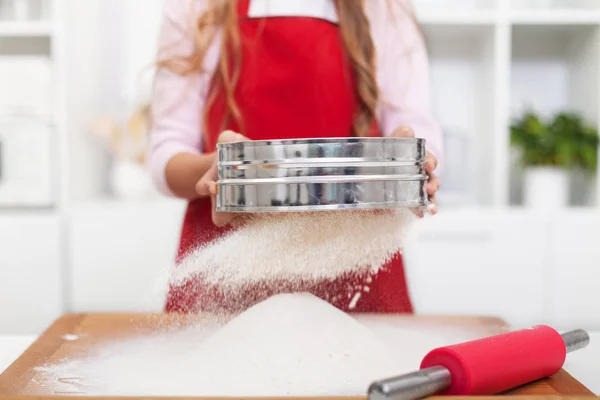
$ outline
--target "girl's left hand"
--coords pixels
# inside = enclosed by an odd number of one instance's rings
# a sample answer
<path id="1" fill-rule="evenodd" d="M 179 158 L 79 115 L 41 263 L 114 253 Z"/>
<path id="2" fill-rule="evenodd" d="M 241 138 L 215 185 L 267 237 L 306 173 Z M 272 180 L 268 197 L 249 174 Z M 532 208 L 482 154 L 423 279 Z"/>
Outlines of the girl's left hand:
<path id="1" fill-rule="evenodd" d="M 434 172 L 437 168 L 438 162 L 437 158 L 429 152 L 426 153 L 425 169 L 429 178 L 427 185 L 427 193 L 429 197 L 430 205 L 431 205 L 429 209 L 432 215 L 438 214 L 436 194 L 440 186 L 440 181 L 438 177 Z M 415 133 L 410 127 L 399 127 L 392 133 L 392 137 L 403 138 L 415 138 Z"/>

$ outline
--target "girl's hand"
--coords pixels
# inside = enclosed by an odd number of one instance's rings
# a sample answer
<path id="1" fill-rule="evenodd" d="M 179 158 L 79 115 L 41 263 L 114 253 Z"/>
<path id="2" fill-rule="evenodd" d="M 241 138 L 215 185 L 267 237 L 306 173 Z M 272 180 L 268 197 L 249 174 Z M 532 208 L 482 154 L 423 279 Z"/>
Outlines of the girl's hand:
<path id="1" fill-rule="evenodd" d="M 238 214 L 232 213 L 216 212 L 216 197 L 218 193 L 218 187 L 217 183 L 218 177 L 218 159 L 215 157 L 213 164 L 207 172 L 196 185 L 196 190 L 199 195 L 203 197 L 210 196 L 212 205 L 212 220 L 215 225 L 221 227 L 231 224 Z M 248 141 L 249 139 L 238 133 L 231 131 L 223 131 L 220 135 L 218 139 L 218 143 L 231 142 Z"/>
<path id="2" fill-rule="evenodd" d="M 426 153 L 425 169 L 429 178 L 427 185 L 427 193 L 429 197 L 430 205 L 430 211 L 432 215 L 438 214 L 436 194 L 440 186 L 440 181 L 438 177 L 434 172 L 438 164 L 437 158 L 429 152 Z M 398 127 L 392 134 L 393 137 L 402 138 L 414 138 L 415 136 L 414 131 L 408 127 Z M 423 216 L 421 211 L 419 216 Z"/>

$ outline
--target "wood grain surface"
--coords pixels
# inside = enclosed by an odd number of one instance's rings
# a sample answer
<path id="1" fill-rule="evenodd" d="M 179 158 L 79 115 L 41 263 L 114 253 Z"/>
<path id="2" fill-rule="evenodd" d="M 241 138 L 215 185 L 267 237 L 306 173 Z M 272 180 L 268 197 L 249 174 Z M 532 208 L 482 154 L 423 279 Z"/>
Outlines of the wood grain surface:
<path id="1" fill-rule="evenodd" d="M 0 398 L 24 398 L 65 399 L 56 393 L 48 392 L 48 388 L 38 382 L 44 381 L 40 377 L 36 378 L 35 367 L 41 366 L 47 363 L 55 363 L 67 358 L 83 357 L 92 349 L 117 339 L 124 339 L 151 333 L 182 328 L 198 322 L 201 317 L 172 314 L 68 314 L 58 320 L 40 336 L 32 346 L 0 376 Z M 510 392 L 505 395 L 518 396 L 526 400 L 542 396 L 546 399 L 553 396 L 580 396 L 588 398 L 594 394 L 566 372 L 562 371 L 551 378 L 536 382 Z M 409 325 L 416 324 L 420 326 L 441 325 L 474 331 L 480 334 L 490 335 L 505 332 L 508 328 L 502 320 L 494 318 L 393 316 Z M 79 339 L 71 342 L 64 335 L 77 335 Z M 100 398 L 87 396 L 82 399 L 93 400 Z M 71 399 L 76 400 L 75 396 L 67 396 Z M 110 398 L 116 400 L 122 400 L 116 397 Z"/>

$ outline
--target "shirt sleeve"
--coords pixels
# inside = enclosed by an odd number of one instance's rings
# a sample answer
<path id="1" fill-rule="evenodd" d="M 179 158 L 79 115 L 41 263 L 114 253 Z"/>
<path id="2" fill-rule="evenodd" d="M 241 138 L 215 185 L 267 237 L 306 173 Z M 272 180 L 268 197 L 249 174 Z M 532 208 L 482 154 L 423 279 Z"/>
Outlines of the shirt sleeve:
<path id="1" fill-rule="evenodd" d="M 374 35 L 377 49 L 377 77 L 382 96 L 378 112 L 379 125 L 383 135 L 388 136 L 397 128 L 401 126 L 408 126 L 414 130 L 416 137 L 426 139 L 427 150 L 438 158 L 438 174 L 443 164 L 443 139 L 441 130 L 432 112 L 430 101 L 430 88 L 429 63 L 425 44 L 417 24 L 414 20 L 406 2 L 391 2 L 379 1 L 379 4 L 393 5 L 392 10 L 380 10 L 371 24 L 376 23 L 379 28 Z"/>
<path id="2" fill-rule="evenodd" d="M 202 117 L 206 86 L 206 82 L 202 77 L 200 72 L 183 76 L 168 69 L 159 67 L 156 74 L 152 102 L 152 124 L 148 164 L 155 185 L 164 194 L 173 195 L 166 182 L 165 170 L 168 162 L 178 153 L 186 153 L 199 154 L 202 149 Z M 194 20 L 198 14 L 197 2 L 190 0 L 164 0 L 162 25 L 159 37 L 158 61 L 175 60 L 179 57 L 189 56 L 195 49 Z"/>

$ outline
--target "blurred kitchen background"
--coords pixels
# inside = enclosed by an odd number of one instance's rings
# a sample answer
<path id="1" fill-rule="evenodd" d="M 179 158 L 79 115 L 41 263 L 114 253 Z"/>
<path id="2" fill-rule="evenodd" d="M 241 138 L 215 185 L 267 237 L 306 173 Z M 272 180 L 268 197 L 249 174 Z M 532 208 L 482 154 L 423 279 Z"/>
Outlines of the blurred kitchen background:
<path id="1" fill-rule="evenodd" d="M 440 196 L 440 216 L 420 223 L 407 240 L 406 260 L 412 293 L 418 312 L 440 314 L 499 315 L 516 326 L 549 323 L 560 329 L 577 328 L 600 329 L 600 260 L 597 162 L 600 84 L 600 0 L 414 0 L 415 9 L 430 50 L 433 105 L 445 132 L 447 161 Z M 162 4 L 160 0 L 0 0 L 0 334 L 38 333 L 63 312 L 112 311 L 161 311 L 162 300 L 156 291 L 158 279 L 173 263 L 184 207 L 182 202 L 163 198 L 154 191 L 142 164 L 148 133 L 147 111 Z"/>

